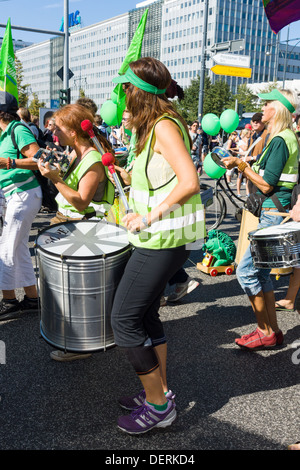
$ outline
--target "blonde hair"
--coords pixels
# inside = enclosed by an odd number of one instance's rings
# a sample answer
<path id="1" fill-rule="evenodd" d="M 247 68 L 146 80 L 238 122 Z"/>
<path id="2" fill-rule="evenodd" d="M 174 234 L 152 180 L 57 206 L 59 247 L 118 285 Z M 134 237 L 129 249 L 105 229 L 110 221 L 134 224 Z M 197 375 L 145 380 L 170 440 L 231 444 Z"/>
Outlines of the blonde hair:
<path id="1" fill-rule="evenodd" d="M 279 101 L 275 100 L 271 102 L 275 110 L 274 118 L 272 122 L 272 126 L 270 130 L 270 135 L 269 139 L 271 140 L 274 136 L 279 134 L 279 133 L 287 128 L 293 130 L 292 113 Z M 290 90 L 279 90 L 285 98 L 287 98 L 289 102 L 293 105 L 296 110 L 297 107 L 297 99 L 294 93 Z"/>
<path id="2" fill-rule="evenodd" d="M 247 135 L 249 135 L 250 138 L 251 132 L 249 129 L 243 129 L 240 134 L 241 139 L 243 138 Z"/>

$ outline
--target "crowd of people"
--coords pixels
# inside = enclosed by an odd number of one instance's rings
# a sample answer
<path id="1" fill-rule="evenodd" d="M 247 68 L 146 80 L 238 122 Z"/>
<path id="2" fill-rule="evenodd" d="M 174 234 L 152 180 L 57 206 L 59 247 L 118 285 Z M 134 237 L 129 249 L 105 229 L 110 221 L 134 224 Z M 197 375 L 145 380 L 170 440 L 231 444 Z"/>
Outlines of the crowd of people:
<path id="1" fill-rule="evenodd" d="M 202 169 L 204 160 L 208 153 L 212 151 L 214 147 L 219 146 L 223 146 L 222 137 L 220 133 L 214 136 L 209 135 L 203 131 L 200 123 L 196 120 L 189 126 L 189 130 L 190 136 L 192 140 L 192 145 L 191 154 L 194 164 L 199 175 L 203 174 L 202 173 Z"/>
<path id="2" fill-rule="evenodd" d="M 189 256 L 190 243 L 205 237 L 205 215 L 201 201 L 199 179 L 205 157 L 214 147 L 223 145 L 221 135 L 207 136 L 197 121 L 188 126 L 172 105 L 167 91 L 177 86 L 166 67 L 156 59 L 146 57 L 131 63 L 126 73 L 114 78 L 113 82 L 122 84 L 126 97 L 126 106 L 121 125 L 116 129 L 108 128 L 97 113 L 97 105 L 86 97 L 73 104 L 66 105 L 48 117 L 43 135 L 26 110 L 18 107 L 16 99 L 8 93 L 0 91 L 0 149 L 0 185 L 6 199 L 7 208 L 4 227 L 0 240 L 0 286 L 2 293 L 0 320 L 6 320 L 19 312 L 38 311 L 38 297 L 35 276 L 28 247 L 29 231 L 42 203 L 42 191 L 37 174 L 50 181 L 56 193 L 57 211 L 50 224 L 93 218 L 104 219 L 115 201 L 116 191 L 107 167 L 103 166 L 100 153 L 80 123 L 85 120 L 91 121 L 99 143 L 105 152 L 111 152 L 116 158 L 115 168 L 124 186 L 130 186 L 129 205 L 131 209 L 121 220 L 128 233 L 128 238 L 133 250 L 115 294 L 111 315 L 111 323 L 116 344 L 128 359 L 141 382 L 141 388 L 135 396 L 125 396 L 119 399 L 120 406 L 132 412 L 119 418 L 117 427 L 130 434 L 141 434 L 155 427 L 168 427 L 176 418 L 175 394 L 169 389 L 167 378 L 167 341 L 159 312 L 167 283 L 176 286 L 172 299 L 176 301 L 199 285 L 189 277 L 183 267 Z M 297 138 L 299 118 L 294 119 L 297 105 L 294 94 L 284 89 L 258 95 L 264 103 L 261 111 L 254 114 L 249 127 L 228 136 L 227 147 L 230 156 L 223 160 L 230 178 L 234 169 L 238 170 L 237 187 L 238 195 L 243 179 L 247 186 L 247 194 L 254 194 L 263 198 L 258 228 L 281 224 L 283 210 L 296 221 L 300 221 L 300 197 L 290 212 L 292 190 L 298 181 L 299 144 Z M 237 279 L 248 298 L 257 322 L 257 327 L 253 332 L 236 339 L 236 344 L 247 351 L 280 346 L 284 339 L 277 321 L 276 308 L 294 308 L 300 285 L 300 269 L 295 267 L 286 298 L 276 304 L 269 270 L 255 268 L 249 247 L 237 267 Z M 53 169 L 49 163 L 35 162 L 33 158 L 41 147 L 58 148 L 68 153 L 69 165 L 65 173 L 57 163 Z M 53 351 L 51 357 L 59 361 L 75 359 L 73 353 Z M 125 149 L 126 161 L 118 162 L 119 148 Z M 16 299 L 16 289 L 24 288 L 24 300 Z M 17 147 L 12 142 L 12 131 L 15 135 Z M 77 359 L 88 355 L 75 354 Z M 17 126 L 20 121 L 25 125 Z"/>

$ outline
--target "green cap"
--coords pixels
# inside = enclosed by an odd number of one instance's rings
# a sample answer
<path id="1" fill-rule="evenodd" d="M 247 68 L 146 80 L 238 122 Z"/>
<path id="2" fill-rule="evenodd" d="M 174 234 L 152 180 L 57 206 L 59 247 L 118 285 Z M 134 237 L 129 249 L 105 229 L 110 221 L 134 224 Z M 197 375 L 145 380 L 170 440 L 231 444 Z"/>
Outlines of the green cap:
<path id="1" fill-rule="evenodd" d="M 124 75 L 119 75 L 111 80 L 115 83 L 130 83 L 139 88 L 145 91 L 156 95 L 165 93 L 166 89 L 159 89 L 153 85 L 150 84 L 146 82 L 140 78 L 132 71 L 130 67 L 129 66 L 127 70 Z"/>
<path id="2" fill-rule="evenodd" d="M 274 89 L 269 93 L 259 93 L 258 95 L 262 100 L 269 101 L 276 101 L 274 100 L 281 102 L 292 114 L 295 110 L 294 106 L 290 103 L 290 102 L 278 89 Z"/>

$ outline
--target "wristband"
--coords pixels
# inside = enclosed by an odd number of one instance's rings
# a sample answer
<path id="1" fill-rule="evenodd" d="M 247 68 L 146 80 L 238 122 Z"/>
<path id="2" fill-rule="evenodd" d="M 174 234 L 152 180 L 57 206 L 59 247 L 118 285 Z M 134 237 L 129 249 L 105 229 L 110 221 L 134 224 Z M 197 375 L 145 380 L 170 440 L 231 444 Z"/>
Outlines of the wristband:
<path id="1" fill-rule="evenodd" d="M 11 160 L 8 156 L 7 160 L 6 165 L 7 170 L 11 169 Z"/>
<path id="2" fill-rule="evenodd" d="M 12 169 L 16 169 L 16 161 L 17 160 L 13 159 L 11 161 L 11 167 Z"/>
<path id="3" fill-rule="evenodd" d="M 248 166 L 246 162 L 242 161 L 238 164 L 238 167 L 237 167 L 240 172 L 244 172 L 245 170 Z"/>
<path id="4" fill-rule="evenodd" d="M 150 227 L 150 225 L 152 224 L 148 223 L 146 216 L 145 215 L 142 219 L 142 221 L 145 226 L 146 227 Z"/>

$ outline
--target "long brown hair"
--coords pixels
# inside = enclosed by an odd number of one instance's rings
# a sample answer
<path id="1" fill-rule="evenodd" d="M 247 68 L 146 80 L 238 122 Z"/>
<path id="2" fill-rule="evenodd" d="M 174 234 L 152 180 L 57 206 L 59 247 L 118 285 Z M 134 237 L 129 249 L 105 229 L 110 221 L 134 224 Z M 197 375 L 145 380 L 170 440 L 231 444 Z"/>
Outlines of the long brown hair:
<path id="1" fill-rule="evenodd" d="M 138 88 L 129 83 L 126 93 L 126 103 L 130 116 L 128 123 L 130 127 L 135 129 L 136 141 L 136 155 L 139 155 L 143 149 L 152 128 L 156 120 L 160 117 L 165 114 L 175 117 L 181 121 L 189 137 L 188 127 L 183 119 L 174 108 L 171 102 L 167 99 L 166 94 L 155 95 Z M 146 82 L 157 87 L 159 89 L 167 89 L 171 83 L 171 76 L 168 70 L 162 62 L 150 57 L 145 57 L 131 63 L 130 67 L 137 76 Z"/>

